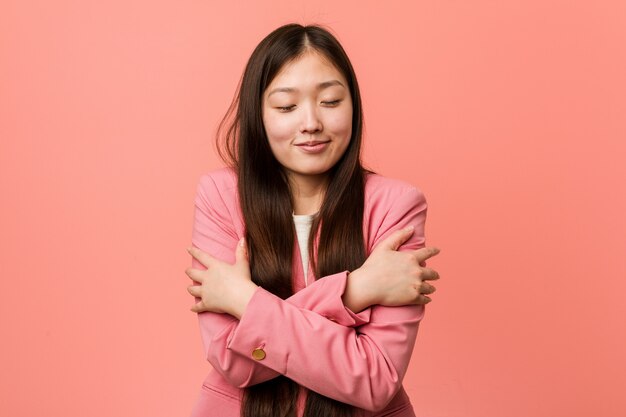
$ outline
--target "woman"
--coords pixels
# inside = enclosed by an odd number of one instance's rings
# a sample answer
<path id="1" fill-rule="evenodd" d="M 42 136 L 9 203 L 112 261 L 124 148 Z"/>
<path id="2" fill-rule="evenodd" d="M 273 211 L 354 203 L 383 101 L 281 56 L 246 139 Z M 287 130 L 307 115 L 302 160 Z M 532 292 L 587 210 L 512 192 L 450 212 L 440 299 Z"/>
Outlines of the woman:
<path id="1" fill-rule="evenodd" d="M 185 271 L 196 284 L 187 289 L 198 301 L 191 309 L 198 314 L 206 357 L 213 368 L 205 380 L 192 416 L 247 417 L 293 416 L 415 416 L 402 384 L 425 305 L 435 288 L 426 281 L 439 278 L 436 271 L 426 267 L 425 260 L 438 252 L 437 248 L 424 248 L 425 198 L 417 188 L 401 181 L 388 179 L 363 169 L 360 162 L 362 114 L 358 83 L 348 58 L 337 40 L 322 27 L 291 24 L 276 29 L 260 42 L 250 57 L 235 99 L 219 129 L 226 142 L 221 154 L 230 167 L 202 175 L 197 190 L 191 253 L 193 267 Z"/>

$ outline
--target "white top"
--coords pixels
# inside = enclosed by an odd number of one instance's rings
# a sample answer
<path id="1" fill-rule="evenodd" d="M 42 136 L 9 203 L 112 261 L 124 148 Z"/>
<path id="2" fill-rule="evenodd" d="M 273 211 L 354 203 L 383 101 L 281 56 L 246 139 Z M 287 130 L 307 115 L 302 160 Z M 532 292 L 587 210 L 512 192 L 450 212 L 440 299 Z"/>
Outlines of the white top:
<path id="1" fill-rule="evenodd" d="M 308 274 L 308 265 L 309 261 L 308 254 L 308 241 L 311 228 L 313 220 L 316 215 L 297 215 L 293 214 L 294 221 L 297 237 L 300 250 L 304 273 L 305 281 L 305 286 L 309 285 L 308 284 L 307 276 Z"/>

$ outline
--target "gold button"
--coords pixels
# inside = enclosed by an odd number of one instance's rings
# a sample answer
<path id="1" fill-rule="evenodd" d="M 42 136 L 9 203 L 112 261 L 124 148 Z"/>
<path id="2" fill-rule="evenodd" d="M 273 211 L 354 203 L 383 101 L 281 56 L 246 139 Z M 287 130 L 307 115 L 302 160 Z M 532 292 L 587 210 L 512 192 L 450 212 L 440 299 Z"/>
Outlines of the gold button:
<path id="1" fill-rule="evenodd" d="M 252 357 L 256 360 L 263 360 L 266 356 L 266 354 L 263 349 L 259 348 L 257 348 L 252 351 Z"/>

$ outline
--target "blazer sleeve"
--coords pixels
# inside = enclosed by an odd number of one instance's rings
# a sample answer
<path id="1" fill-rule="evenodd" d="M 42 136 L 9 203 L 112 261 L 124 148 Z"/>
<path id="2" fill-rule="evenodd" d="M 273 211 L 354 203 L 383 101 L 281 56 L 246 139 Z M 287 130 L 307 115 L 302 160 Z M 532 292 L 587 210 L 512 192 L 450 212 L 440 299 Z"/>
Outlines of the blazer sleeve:
<path id="1" fill-rule="evenodd" d="M 243 355 L 226 348 L 228 341 L 240 321 L 230 315 L 210 312 L 198 313 L 199 324 L 206 360 L 232 385 L 241 388 L 260 383 L 280 375 L 280 373 L 251 358 L 249 354 Z M 225 262 L 234 262 L 235 249 L 240 237 L 236 233 L 231 216 L 217 186 L 209 174 L 203 174 L 198 183 L 194 202 L 195 206 L 192 236 L 192 245 Z M 356 314 L 343 305 L 342 297 L 347 283 L 347 274 L 342 272 L 314 282 L 290 297 L 285 301 L 301 309 L 313 312 L 328 322 L 341 326 L 352 327 L 363 325 L 369 321 L 371 307 Z M 198 261 L 192 257 L 192 267 L 199 269 L 207 269 Z M 195 298 L 196 302 L 201 299 Z"/>
<path id="2" fill-rule="evenodd" d="M 260 361 L 267 367 L 322 395 L 371 411 L 381 411 L 395 395 L 400 388 L 410 360 L 420 322 L 424 315 L 425 309 L 423 305 L 414 305 L 397 307 L 371 306 L 370 321 L 357 327 L 347 327 L 328 320 L 316 313 L 292 304 L 259 287 L 255 292 L 237 325 L 227 329 L 227 350 L 249 357 L 255 349 L 264 349 Z M 376 234 L 374 246 L 395 230 L 411 225 L 415 227 L 414 235 L 398 250 L 412 250 L 425 246 L 424 231 L 427 205 L 424 195 L 415 187 L 407 187 L 394 201 Z"/>

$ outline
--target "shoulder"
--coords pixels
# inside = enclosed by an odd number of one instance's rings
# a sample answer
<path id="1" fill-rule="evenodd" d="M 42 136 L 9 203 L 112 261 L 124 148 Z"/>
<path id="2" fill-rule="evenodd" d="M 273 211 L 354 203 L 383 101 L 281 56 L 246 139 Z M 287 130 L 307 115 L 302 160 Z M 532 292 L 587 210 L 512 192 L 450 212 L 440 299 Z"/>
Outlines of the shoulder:
<path id="1" fill-rule="evenodd" d="M 197 186 L 197 196 L 203 195 L 207 197 L 220 197 L 229 200 L 233 198 L 237 195 L 237 176 L 233 168 L 228 167 L 221 168 L 205 172 L 200 175 Z"/>
<path id="2" fill-rule="evenodd" d="M 389 207 L 402 203 L 407 204 L 425 204 L 426 200 L 425 196 L 421 189 L 414 185 L 403 180 L 386 177 L 375 173 L 367 173 L 365 183 L 365 202 L 366 206 L 374 204 Z"/>
<path id="3" fill-rule="evenodd" d="M 233 168 L 229 167 L 223 167 L 202 173 L 199 180 L 199 184 L 204 186 L 208 185 L 212 185 L 216 187 L 220 190 L 226 190 L 238 187 L 237 186 L 237 177 L 236 173 Z"/>
<path id="4" fill-rule="evenodd" d="M 218 217 L 229 218 L 231 222 L 234 222 L 236 227 L 241 223 L 238 219 L 241 218 L 237 185 L 237 175 L 233 168 L 226 167 L 205 172 L 201 174 L 197 184 L 195 199 L 195 205 L 201 210 Z"/>
<path id="5" fill-rule="evenodd" d="M 403 244 L 403 248 L 415 249 L 424 246 L 425 241 L 424 234 L 424 227 L 427 210 L 427 203 L 423 192 L 417 187 L 405 181 L 385 177 L 381 175 L 371 173 L 366 175 L 364 211 L 364 235 L 368 253 L 383 239 L 396 230 L 409 226 L 415 227 L 415 231 L 410 239 Z"/>

